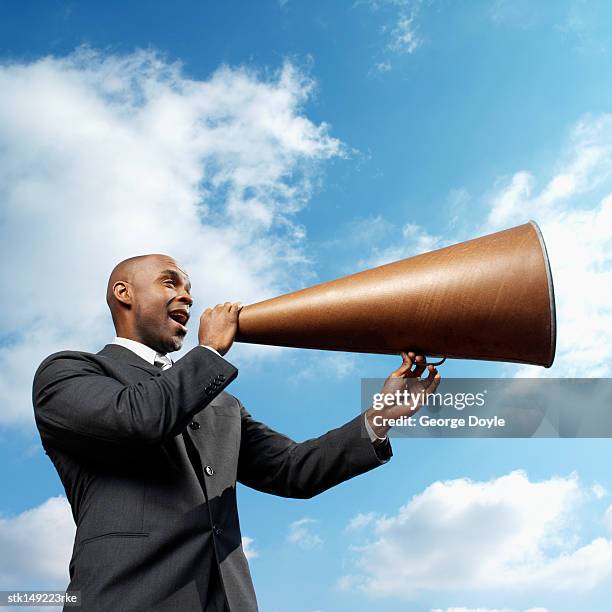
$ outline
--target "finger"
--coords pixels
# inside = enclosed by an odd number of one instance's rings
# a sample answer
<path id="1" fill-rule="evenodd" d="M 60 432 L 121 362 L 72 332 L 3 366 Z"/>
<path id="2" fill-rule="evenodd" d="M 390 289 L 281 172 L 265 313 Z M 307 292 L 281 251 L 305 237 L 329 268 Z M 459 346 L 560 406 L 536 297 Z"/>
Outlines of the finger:
<path id="1" fill-rule="evenodd" d="M 429 373 L 427 377 L 424 382 L 425 387 L 428 391 L 430 386 L 434 381 L 435 377 L 438 372 L 436 368 L 432 365 L 428 365 L 427 368 L 429 372 Z"/>
<path id="2" fill-rule="evenodd" d="M 225 302 L 223 305 L 225 309 L 229 311 L 231 309 L 232 303 L 230 302 Z"/>
<path id="3" fill-rule="evenodd" d="M 393 377 L 402 377 L 406 376 L 413 364 L 413 360 L 414 354 L 410 353 L 401 352 L 401 354 L 403 361 L 401 366 L 394 371 L 391 375 Z"/>
<path id="4" fill-rule="evenodd" d="M 427 393 L 429 394 L 431 393 L 435 393 L 439 385 L 441 378 L 440 374 L 438 373 L 437 372 L 432 383 L 427 389 Z"/>
<path id="5" fill-rule="evenodd" d="M 232 303 L 232 304 L 229 311 L 230 314 L 237 318 L 239 315 L 242 305 L 238 303 Z"/>
<path id="6" fill-rule="evenodd" d="M 423 355 L 418 355 L 415 359 L 415 368 L 412 373 L 416 377 L 420 377 L 425 369 L 426 365 L 426 359 Z"/>

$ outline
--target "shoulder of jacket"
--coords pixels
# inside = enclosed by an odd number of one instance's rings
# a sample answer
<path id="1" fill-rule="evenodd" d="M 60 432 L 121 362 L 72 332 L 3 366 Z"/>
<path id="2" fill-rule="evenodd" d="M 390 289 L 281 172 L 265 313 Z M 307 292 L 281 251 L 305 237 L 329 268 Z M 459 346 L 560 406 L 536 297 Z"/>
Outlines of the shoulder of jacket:
<path id="1" fill-rule="evenodd" d="M 37 374 L 52 363 L 62 361 L 68 363 L 72 362 L 75 366 L 78 362 L 90 364 L 94 364 L 102 362 L 105 358 L 104 356 L 84 351 L 79 351 L 65 350 L 56 352 L 48 356 L 41 362 L 36 371 Z"/>

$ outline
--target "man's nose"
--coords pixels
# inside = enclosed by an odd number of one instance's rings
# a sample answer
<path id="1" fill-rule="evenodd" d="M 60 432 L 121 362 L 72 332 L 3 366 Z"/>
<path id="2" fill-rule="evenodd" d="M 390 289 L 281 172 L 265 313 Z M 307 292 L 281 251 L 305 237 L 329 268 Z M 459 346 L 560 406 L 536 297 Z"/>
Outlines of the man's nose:
<path id="1" fill-rule="evenodd" d="M 193 303 L 193 299 L 189 293 L 185 291 L 178 298 L 181 302 L 185 303 L 190 307 L 191 307 Z"/>

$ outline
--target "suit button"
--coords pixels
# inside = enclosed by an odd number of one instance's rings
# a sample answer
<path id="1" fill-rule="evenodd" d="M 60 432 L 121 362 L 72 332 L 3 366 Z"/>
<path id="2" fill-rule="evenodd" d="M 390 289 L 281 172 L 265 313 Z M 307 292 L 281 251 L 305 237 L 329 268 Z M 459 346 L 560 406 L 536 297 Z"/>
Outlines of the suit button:
<path id="1" fill-rule="evenodd" d="M 207 465 L 206 467 L 205 465 L 205 471 L 206 475 L 211 476 L 214 474 L 214 470 L 211 465 Z"/>
<path id="2" fill-rule="evenodd" d="M 189 423 L 189 427 L 193 430 L 196 430 L 200 428 L 200 424 L 196 421 L 191 421 L 193 422 Z"/>

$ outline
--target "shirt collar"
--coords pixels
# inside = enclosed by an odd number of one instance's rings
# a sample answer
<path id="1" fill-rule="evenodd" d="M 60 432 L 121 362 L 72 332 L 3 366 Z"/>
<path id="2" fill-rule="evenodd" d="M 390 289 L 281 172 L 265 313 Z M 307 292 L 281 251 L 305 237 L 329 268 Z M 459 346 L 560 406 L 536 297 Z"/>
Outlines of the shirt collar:
<path id="1" fill-rule="evenodd" d="M 155 358 L 159 355 L 164 355 L 157 352 L 153 349 L 139 342 L 127 338 L 119 337 L 115 337 L 111 344 L 117 344 L 130 350 L 153 366 L 155 363 Z"/>

